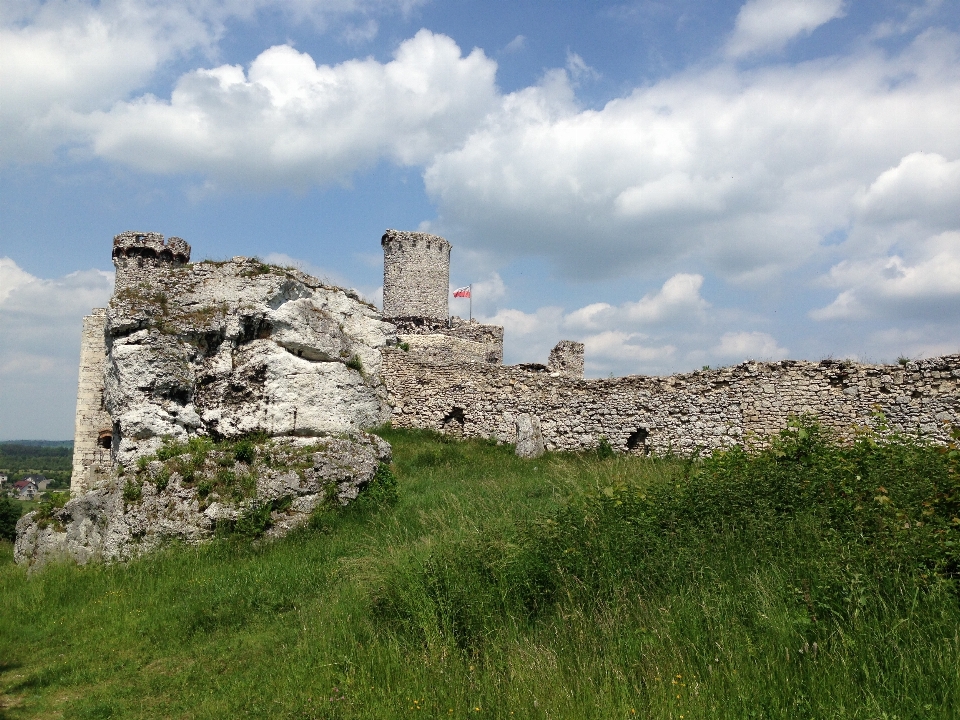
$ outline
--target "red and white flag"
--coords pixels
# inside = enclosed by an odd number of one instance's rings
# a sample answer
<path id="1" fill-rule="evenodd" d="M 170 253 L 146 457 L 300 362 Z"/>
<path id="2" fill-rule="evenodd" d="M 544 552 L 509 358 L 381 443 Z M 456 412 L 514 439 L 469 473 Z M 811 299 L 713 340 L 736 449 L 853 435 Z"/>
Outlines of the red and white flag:
<path id="1" fill-rule="evenodd" d="M 458 298 L 471 298 L 471 287 L 467 286 L 454 290 L 453 297 Z"/>

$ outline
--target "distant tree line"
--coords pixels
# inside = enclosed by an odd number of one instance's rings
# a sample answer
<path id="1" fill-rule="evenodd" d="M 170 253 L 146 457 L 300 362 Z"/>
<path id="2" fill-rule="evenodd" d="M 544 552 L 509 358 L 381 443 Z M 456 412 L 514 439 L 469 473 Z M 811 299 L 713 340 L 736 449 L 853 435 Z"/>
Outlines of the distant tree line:
<path id="1" fill-rule="evenodd" d="M 72 466 L 73 443 L 69 441 L 14 441 L 12 442 L 0 442 L 0 474 L 8 475 L 10 484 L 16 482 L 29 475 L 40 474 L 50 479 L 58 486 L 65 486 L 69 484 Z"/>

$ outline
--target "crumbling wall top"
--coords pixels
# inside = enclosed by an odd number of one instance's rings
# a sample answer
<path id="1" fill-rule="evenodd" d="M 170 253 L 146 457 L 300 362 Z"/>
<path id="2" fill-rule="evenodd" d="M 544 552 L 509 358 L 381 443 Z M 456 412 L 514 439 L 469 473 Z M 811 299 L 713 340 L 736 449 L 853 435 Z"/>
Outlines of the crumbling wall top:
<path id="1" fill-rule="evenodd" d="M 575 378 L 582 379 L 584 375 L 584 343 L 566 340 L 562 340 L 551 350 L 548 361 L 548 366 L 551 372 L 555 372 Z"/>
<path id="2" fill-rule="evenodd" d="M 399 249 L 403 249 L 403 244 L 407 243 L 407 248 L 418 248 L 444 250 L 448 255 L 452 246 L 446 239 L 440 236 L 421 232 L 407 231 L 402 231 L 394 229 L 387 229 L 381 239 L 382 247 L 394 246 Z"/>
<path id="3" fill-rule="evenodd" d="M 189 263 L 191 248 L 181 237 L 170 237 L 165 242 L 163 234 L 153 232 L 127 231 L 114 236 L 112 255 L 113 259 L 135 257 L 150 258 L 180 264 Z"/>

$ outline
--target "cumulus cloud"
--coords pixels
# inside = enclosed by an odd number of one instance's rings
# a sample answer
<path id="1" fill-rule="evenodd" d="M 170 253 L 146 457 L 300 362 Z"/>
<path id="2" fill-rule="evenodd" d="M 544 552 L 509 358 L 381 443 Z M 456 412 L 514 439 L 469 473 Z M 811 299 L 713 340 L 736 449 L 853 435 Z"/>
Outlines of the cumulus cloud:
<path id="1" fill-rule="evenodd" d="M 960 226 L 960 159 L 951 161 L 937 153 L 913 152 L 902 158 L 897 166 L 886 170 L 877 177 L 868 188 L 856 197 L 855 206 L 864 221 L 871 223 L 889 221 L 898 222 L 919 220 L 925 224 L 944 228 Z"/>
<path id="2" fill-rule="evenodd" d="M 590 330 L 613 325 L 645 325 L 670 321 L 688 324 L 692 321 L 702 320 L 705 310 L 711 305 L 699 294 L 704 279 L 702 275 L 681 273 L 668 279 L 657 292 L 647 294 L 637 302 L 627 302 L 618 307 L 603 303 L 592 304 L 571 313 L 565 318 L 564 326 L 573 330 Z"/>
<path id="3" fill-rule="evenodd" d="M 157 2 L 153 0 L 27 0 L 4 5 L 0 20 L 0 142 L 0 158 L 6 161 L 29 161 L 48 158 L 59 143 L 86 140 L 87 130 L 76 123 L 75 113 L 86 113 L 105 108 L 145 85 L 163 65 L 197 52 L 213 57 L 229 20 L 250 21 L 263 8 L 273 7 L 299 21 L 309 20 L 321 28 L 335 16 L 355 17 L 394 10 L 407 11 L 419 0 L 208 0 L 185 3 Z M 358 41 L 376 34 L 376 23 L 359 22 L 344 30 Z"/>
<path id="4" fill-rule="evenodd" d="M 695 261 L 734 282 L 765 282 L 814 258 L 829 232 L 880 220 L 881 194 L 925 178 L 914 194 L 934 203 L 928 188 L 939 182 L 943 198 L 950 198 L 953 158 L 960 157 L 960 136 L 953 127 L 960 114 L 960 37 L 942 32 L 927 32 L 897 55 L 866 48 L 851 56 L 745 70 L 726 65 L 670 77 L 609 102 L 599 110 L 579 108 L 567 71 L 548 72 L 540 84 L 509 94 L 460 147 L 438 155 L 425 169 L 425 186 L 440 210 L 435 229 L 455 231 L 465 244 L 507 257 L 530 253 L 550 258 L 570 275 L 599 277 Z M 947 200 L 936 206 L 945 217 L 958 205 Z M 906 200 L 899 204 L 901 213 L 923 215 Z M 877 175 L 894 166 L 898 177 L 880 181 Z M 909 157 L 923 149 L 923 160 Z"/>
<path id="5" fill-rule="evenodd" d="M 832 267 L 825 279 L 824 283 L 841 289 L 835 300 L 825 307 L 812 311 L 809 316 L 817 320 L 854 320 L 874 317 L 895 318 L 931 318 L 954 328 L 960 327 L 960 231 L 948 231 L 932 237 L 910 249 L 913 261 L 897 255 L 860 260 L 845 260 Z"/>
<path id="6" fill-rule="evenodd" d="M 122 103 L 89 119 L 94 129 L 93 147 L 95 154 L 155 173 L 200 172 L 221 182 L 259 186 L 324 184 L 345 179 L 353 172 L 387 157 L 400 164 L 424 163 L 438 153 L 457 146 L 496 101 L 495 64 L 478 48 L 464 58 L 452 39 L 423 30 L 399 46 L 392 61 L 353 60 L 334 66 L 316 65 L 310 56 L 286 45 L 273 47 L 260 54 L 246 70 L 233 64 L 189 73 L 179 79 L 169 101 L 149 96 Z"/>
<path id="7" fill-rule="evenodd" d="M 113 291 L 113 275 L 99 270 L 79 271 L 55 280 L 40 279 L 22 270 L 10 258 L 0 257 L 0 357 L 0 405 L 5 409 L 0 415 L 0 439 L 40 438 L 67 439 L 72 437 L 82 317 L 95 307 L 103 307 Z"/>
<path id="8" fill-rule="evenodd" d="M 551 348 L 562 338 L 584 342 L 586 373 L 588 377 L 631 374 L 660 374 L 691 369 L 707 362 L 720 364 L 749 359 L 780 359 L 788 353 L 769 333 L 728 329 L 742 319 L 713 307 L 700 293 L 703 277 L 699 275 L 679 273 L 667 279 L 658 290 L 648 293 L 638 301 L 629 301 L 616 306 L 606 303 L 594 303 L 569 311 L 557 306 L 542 307 L 531 313 L 512 308 L 502 308 L 482 321 L 504 326 L 505 332 L 505 363 L 545 362 Z"/>
<path id="9" fill-rule="evenodd" d="M 749 0 L 741 8 L 737 16 L 735 28 L 726 48 L 728 56 L 739 57 L 754 53 L 780 50 L 791 40 L 801 35 L 809 34 L 818 27 L 844 14 L 844 0 Z"/>

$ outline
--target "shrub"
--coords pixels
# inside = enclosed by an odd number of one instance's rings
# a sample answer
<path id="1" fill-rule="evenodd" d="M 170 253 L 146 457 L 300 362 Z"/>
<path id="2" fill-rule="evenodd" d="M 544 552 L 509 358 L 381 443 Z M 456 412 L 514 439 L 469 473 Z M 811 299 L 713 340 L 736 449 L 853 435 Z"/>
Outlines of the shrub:
<path id="1" fill-rule="evenodd" d="M 253 442 L 247 438 L 238 442 L 234 449 L 234 457 L 236 461 L 248 464 L 252 464 L 256 456 L 256 449 Z"/>
<path id="2" fill-rule="evenodd" d="M 160 468 L 160 470 L 156 478 L 155 483 L 158 494 L 159 493 L 163 492 L 166 488 L 168 486 L 171 473 L 167 467 Z"/>
<path id="3" fill-rule="evenodd" d="M 361 358 L 358 354 L 354 354 L 352 357 L 345 362 L 345 365 L 350 368 L 355 370 L 361 374 L 365 373 Z"/>
<path id="4" fill-rule="evenodd" d="M 601 436 L 596 449 L 596 455 L 601 460 L 611 459 L 614 455 L 614 450 L 606 437 Z"/>
<path id="5" fill-rule="evenodd" d="M 22 513 L 21 507 L 18 503 L 14 503 L 8 496 L 0 496 L 0 539 L 14 541 L 16 536 L 16 524 Z"/>
<path id="6" fill-rule="evenodd" d="M 122 493 L 123 498 L 125 502 L 130 503 L 139 502 L 142 498 L 142 486 L 138 483 L 131 479 L 128 479 L 125 484 Z"/>

